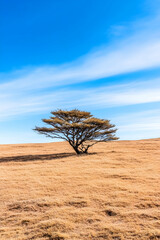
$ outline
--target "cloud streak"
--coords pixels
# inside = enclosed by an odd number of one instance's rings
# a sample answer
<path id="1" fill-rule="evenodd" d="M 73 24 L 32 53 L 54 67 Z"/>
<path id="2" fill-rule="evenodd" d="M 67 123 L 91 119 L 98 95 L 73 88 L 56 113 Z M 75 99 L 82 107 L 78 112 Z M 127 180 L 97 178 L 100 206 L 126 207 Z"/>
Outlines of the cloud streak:
<path id="1" fill-rule="evenodd" d="M 144 82 L 145 81 L 137 82 L 133 82 L 126 84 L 121 84 L 113 86 L 105 87 L 95 87 L 84 89 L 79 90 L 75 89 L 65 88 L 58 90 L 53 90 L 49 93 L 47 92 L 42 94 L 41 92 L 36 94 L 29 95 L 17 94 L 13 92 L 10 96 L 1 107 L 0 110 L 1 120 L 3 120 L 9 116 L 15 116 L 22 115 L 30 113 L 42 113 L 48 111 L 52 109 L 61 108 L 66 108 L 66 109 L 78 107 L 82 109 L 93 109 L 116 107 L 138 104 L 151 103 L 156 102 L 160 102 L 160 86 L 158 86 L 159 79 L 152 80 Z M 3 100 L 1 95 L 1 101 L 5 100 L 5 96 Z"/>
<path id="2" fill-rule="evenodd" d="M 112 76 L 156 67 L 160 66 L 160 39 L 151 43 L 140 43 L 138 46 L 133 43 L 130 43 L 129 47 L 123 46 L 124 47 L 119 46 L 119 49 L 115 50 L 108 50 L 104 49 L 98 52 L 84 56 L 83 60 L 77 62 L 56 67 L 50 67 L 52 66 L 37 68 L 29 71 L 23 75 L 20 71 L 19 75 L 21 76 L 13 77 L 12 81 L 7 82 L 0 85 L 0 90 L 3 91 L 8 88 L 25 90 L 30 90 L 53 87 L 56 86 L 62 86 L 82 82 L 99 79 Z M 12 79 L 12 74 L 15 75 L 12 73 L 8 75 L 8 79 Z"/>
<path id="3" fill-rule="evenodd" d="M 131 72 L 152 68 L 160 66 L 160 35 L 159 31 L 160 25 L 160 18 L 156 16 L 149 19 L 144 19 L 138 22 L 131 23 L 129 27 L 134 31 L 130 31 L 129 35 L 125 35 L 124 37 L 112 42 L 109 44 L 91 52 L 73 62 L 68 63 L 56 66 L 45 66 L 30 68 L 25 68 L 21 70 L 6 74 L 1 74 L 0 76 L 4 83 L 0 85 L 0 91 L 3 91 L 7 89 L 20 90 L 22 91 L 42 89 L 51 87 L 60 86 L 94 80 Z"/>
<path id="4" fill-rule="evenodd" d="M 153 110 L 148 110 L 140 112 L 137 112 L 129 114 L 124 114 L 123 116 L 119 116 L 115 118 L 111 119 L 117 124 L 119 131 L 118 129 L 119 134 L 123 137 L 120 139 L 130 139 L 155 138 L 159 137 L 160 127 L 160 120 L 159 122 L 160 116 L 160 111 L 159 109 L 155 109 Z"/>

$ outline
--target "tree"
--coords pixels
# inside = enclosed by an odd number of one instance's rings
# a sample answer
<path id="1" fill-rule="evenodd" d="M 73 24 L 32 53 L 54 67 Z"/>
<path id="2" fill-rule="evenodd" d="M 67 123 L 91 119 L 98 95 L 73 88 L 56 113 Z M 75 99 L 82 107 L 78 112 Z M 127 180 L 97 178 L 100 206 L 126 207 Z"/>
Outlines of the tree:
<path id="1" fill-rule="evenodd" d="M 111 124 L 109 120 L 106 120 L 93 117 L 90 112 L 82 111 L 75 109 L 69 111 L 59 110 L 51 112 L 52 116 L 48 119 L 42 119 L 43 122 L 50 126 L 48 127 L 35 127 L 35 131 L 48 137 L 62 139 L 69 142 L 69 143 L 73 148 L 77 154 L 88 153 L 88 149 L 95 144 L 99 142 L 104 142 L 119 139 L 115 135 L 116 130 L 115 125 Z"/>

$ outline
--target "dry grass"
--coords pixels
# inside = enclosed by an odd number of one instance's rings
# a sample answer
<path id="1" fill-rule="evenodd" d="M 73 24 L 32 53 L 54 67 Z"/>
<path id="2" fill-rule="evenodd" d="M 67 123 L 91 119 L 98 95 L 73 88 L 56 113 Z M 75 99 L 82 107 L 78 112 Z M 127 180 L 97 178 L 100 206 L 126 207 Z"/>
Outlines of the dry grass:
<path id="1" fill-rule="evenodd" d="M 160 139 L 152 139 L 154 140 L 132 141 L 123 141 L 100 144 L 96 146 L 92 149 L 92 154 L 77 157 L 66 143 L 34 144 L 12 145 L 0 145 L 0 240 L 6 239 L 27 240 L 31 239 L 44 240 L 100 240 L 104 239 L 113 240 L 156 240 L 160 239 L 160 184 L 159 180 L 160 174 Z"/>

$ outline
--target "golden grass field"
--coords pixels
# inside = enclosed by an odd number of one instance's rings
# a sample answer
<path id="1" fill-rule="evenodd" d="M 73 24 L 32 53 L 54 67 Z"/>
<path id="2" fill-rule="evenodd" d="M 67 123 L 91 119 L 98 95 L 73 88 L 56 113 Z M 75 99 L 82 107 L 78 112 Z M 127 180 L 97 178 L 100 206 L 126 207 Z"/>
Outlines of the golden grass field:
<path id="1" fill-rule="evenodd" d="M 150 140 L 130 141 L 120 141 L 97 144 L 91 149 L 90 154 L 77 157 L 68 144 L 64 142 L 43 144 L 32 144 L 0 145 L 0 240 L 27 240 L 31 239 L 44 240 L 100 240 L 104 239 L 113 240 L 153 240 L 160 239 L 160 139 L 154 139 Z"/>

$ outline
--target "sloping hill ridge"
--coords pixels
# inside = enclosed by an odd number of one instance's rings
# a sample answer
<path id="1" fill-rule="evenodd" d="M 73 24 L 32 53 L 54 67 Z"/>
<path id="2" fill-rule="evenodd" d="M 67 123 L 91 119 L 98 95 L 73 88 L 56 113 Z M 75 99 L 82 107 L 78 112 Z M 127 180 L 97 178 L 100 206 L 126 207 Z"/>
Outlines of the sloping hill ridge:
<path id="1" fill-rule="evenodd" d="M 113 240 L 160 240 L 160 139 L 150 139 L 148 140 L 107 142 L 95 145 L 88 155 L 76 156 L 75 154 L 66 142 L 42 144 L 32 144 L 0 145 L 0 239 L 15 240 L 27 240 L 31 239 L 44 240 L 100 240 L 104 239 Z"/>

